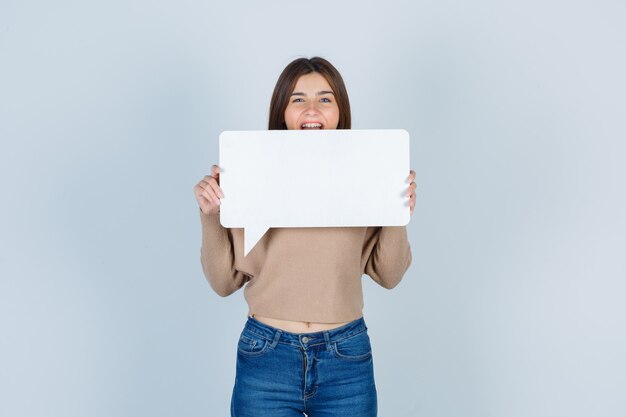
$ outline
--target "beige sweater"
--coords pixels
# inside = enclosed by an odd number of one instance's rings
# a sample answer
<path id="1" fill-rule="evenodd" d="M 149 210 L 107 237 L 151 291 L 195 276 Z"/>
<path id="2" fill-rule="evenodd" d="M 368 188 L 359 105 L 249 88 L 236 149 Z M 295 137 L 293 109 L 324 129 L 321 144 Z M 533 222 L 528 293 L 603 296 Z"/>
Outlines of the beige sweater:
<path id="1" fill-rule="evenodd" d="M 286 320 L 332 323 L 356 320 L 363 315 L 362 274 L 366 274 L 384 288 L 391 289 L 399 283 L 412 261 L 412 256 L 405 226 L 365 227 L 332 227 L 270 228 L 244 258 L 243 254 L 244 228 L 224 228 L 220 222 L 220 213 L 207 215 L 200 211 L 202 230 L 201 261 L 204 273 L 212 289 L 221 296 L 228 296 L 246 284 L 244 290 L 244 296 L 249 308 L 249 313 Z"/>

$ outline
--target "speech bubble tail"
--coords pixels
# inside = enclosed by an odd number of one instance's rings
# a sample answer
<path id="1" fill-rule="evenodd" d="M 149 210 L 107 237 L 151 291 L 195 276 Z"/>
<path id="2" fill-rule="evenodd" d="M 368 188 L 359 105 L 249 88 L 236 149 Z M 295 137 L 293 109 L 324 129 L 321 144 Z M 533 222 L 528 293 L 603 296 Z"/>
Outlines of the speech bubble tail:
<path id="1" fill-rule="evenodd" d="M 266 227 L 245 227 L 244 232 L 244 258 L 248 254 L 250 250 L 254 247 L 266 232 L 270 228 Z"/>

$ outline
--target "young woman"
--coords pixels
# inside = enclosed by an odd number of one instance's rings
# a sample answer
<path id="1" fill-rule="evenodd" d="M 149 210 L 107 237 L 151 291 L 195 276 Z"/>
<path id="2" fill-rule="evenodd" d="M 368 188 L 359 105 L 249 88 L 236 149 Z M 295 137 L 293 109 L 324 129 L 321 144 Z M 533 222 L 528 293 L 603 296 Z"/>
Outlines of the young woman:
<path id="1" fill-rule="evenodd" d="M 228 296 L 246 284 L 243 293 L 249 307 L 248 317 L 238 341 L 236 375 L 231 401 L 231 417 L 257 417 L 336 416 L 373 417 L 377 415 L 377 395 L 374 377 L 371 345 L 362 313 L 363 303 L 361 276 L 366 274 L 383 287 L 390 289 L 398 284 L 412 261 L 406 227 L 367 227 L 271 228 L 247 255 L 243 256 L 243 229 L 221 227 L 219 215 L 220 200 L 224 196 L 219 186 L 219 166 L 212 165 L 212 176 L 205 176 L 193 189 L 199 205 L 202 228 L 201 261 L 204 273 L 213 290 L 221 296 Z M 351 117 L 349 99 L 341 75 L 327 60 L 316 57 L 296 59 L 285 68 L 277 81 L 270 104 L 269 129 L 351 129 Z M 415 203 L 415 171 L 408 172 L 406 195 L 412 216 Z M 375 190 L 363 199 L 375 198 Z"/>

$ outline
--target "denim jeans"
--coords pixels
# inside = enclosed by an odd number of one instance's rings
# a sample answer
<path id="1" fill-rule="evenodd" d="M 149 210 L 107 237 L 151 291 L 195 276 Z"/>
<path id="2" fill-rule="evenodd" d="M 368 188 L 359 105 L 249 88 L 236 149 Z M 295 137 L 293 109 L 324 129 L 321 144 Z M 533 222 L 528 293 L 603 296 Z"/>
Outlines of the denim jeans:
<path id="1" fill-rule="evenodd" d="M 238 341 L 235 382 L 231 400 L 231 417 L 301 417 L 305 414 L 310 417 L 375 417 L 377 413 L 377 393 L 374 378 L 372 351 L 366 325 L 363 317 L 333 329 L 310 333 L 293 333 L 267 325 L 249 316 Z"/>

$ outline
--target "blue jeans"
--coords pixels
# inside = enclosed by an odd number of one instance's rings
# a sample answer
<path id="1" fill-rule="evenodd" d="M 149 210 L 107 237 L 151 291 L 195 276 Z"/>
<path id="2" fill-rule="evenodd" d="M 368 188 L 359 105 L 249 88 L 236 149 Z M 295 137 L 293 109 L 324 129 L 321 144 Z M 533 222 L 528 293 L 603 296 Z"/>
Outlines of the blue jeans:
<path id="1" fill-rule="evenodd" d="M 362 317 L 342 326 L 330 330 L 311 333 L 293 333 L 270 326 L 249 316 L 238 341 L 237 351 L 236 376 L 231 401 L 231 417 L 302 417 L 304 412 L 308 417 L 375 417 L 377 413 L 377 393 L 374 378 L 372 352 L 367 327 Z"/>

